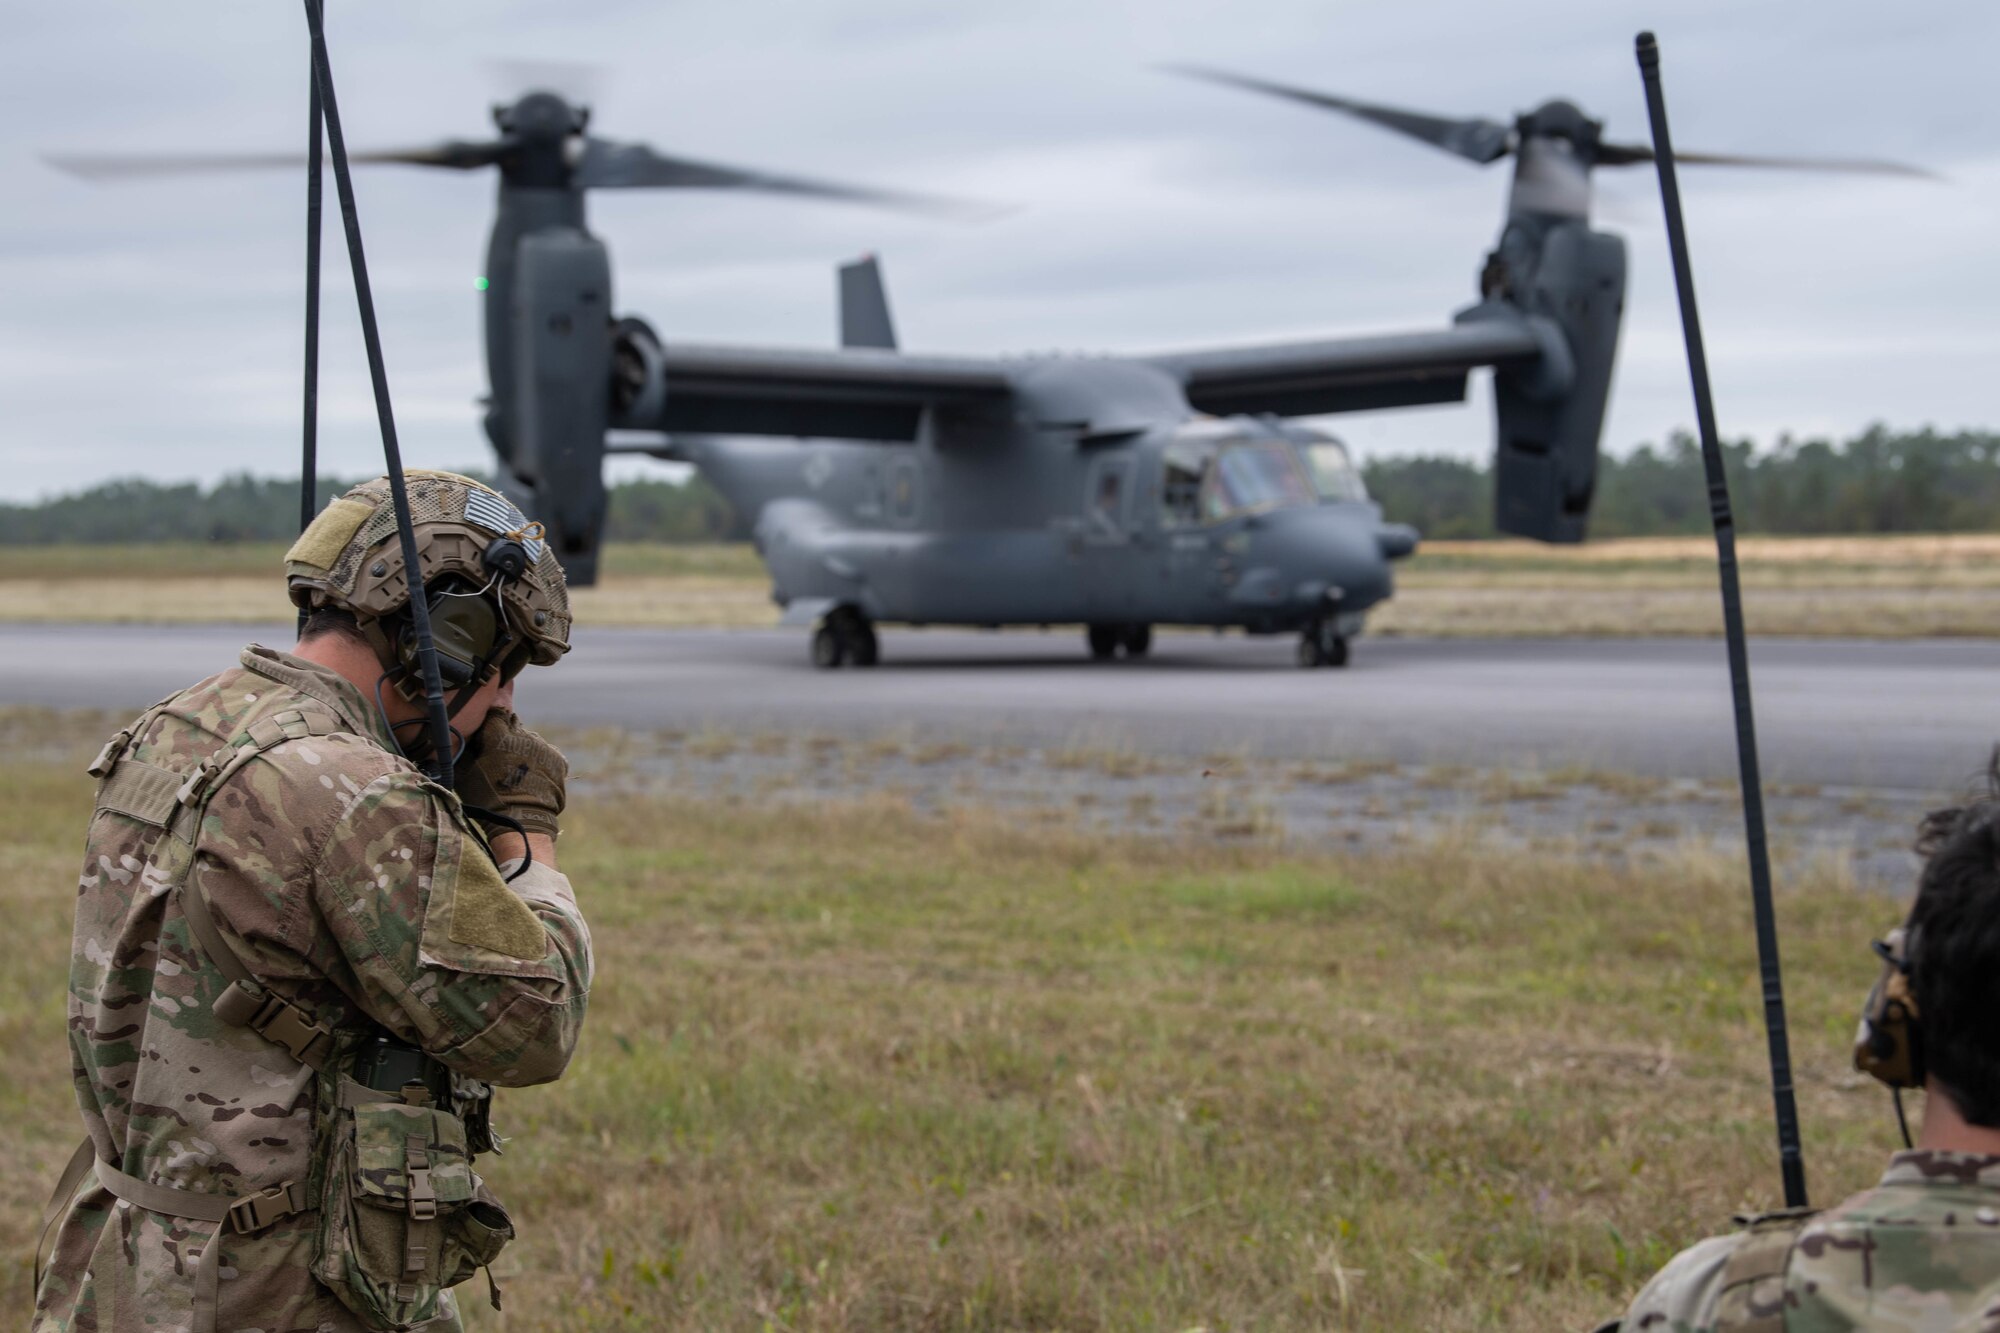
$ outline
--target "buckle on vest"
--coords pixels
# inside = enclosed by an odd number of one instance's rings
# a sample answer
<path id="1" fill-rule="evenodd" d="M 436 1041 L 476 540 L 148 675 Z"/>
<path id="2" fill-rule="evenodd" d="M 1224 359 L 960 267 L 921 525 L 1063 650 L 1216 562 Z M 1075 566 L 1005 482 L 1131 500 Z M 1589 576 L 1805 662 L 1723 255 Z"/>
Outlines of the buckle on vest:
<path id="1" fill-rule="evenodd" d="M 109 739 L 85 771 L 88 776 L 101 779 L 109 773 L 133 736 L 132 729 L 128 728 L 117 733 Z"/>
<path id="2" fill-rule="evenodd" d="M 176 793 L 175 800 L 176 805 L 185 806 L 204 788 L 222 765 L 217 755 L 213 754 L 203 760 L 192 772 Z"/>
<path id="3" fill-rule="evenodd" d="M 267 991 L 257 1010 L 244 1025 L 284 1048 L 299 1062 L 316 1067 L 324 1061 L 333 1036 L 328 1029 L 310 1020 L 303 1011 L 274 993 Z"/>
<path id="4" fill-rule="evenodd" d="M 239 1234 L 259 1230 L 302 1210 L 293 1203 L 292 1193 L 296 1182 L 283 1182 L 237 1200 L 229 1207 L 227 1222 L 229 1229 Z"/>
<path id="5" fill-rule="evenodd" d="M 410 1218 L 418 1223 L 434 1220 L 438 1213 L 437 1198 L 430 1179 L 431 1167 L 428 1150 L 428 1136 L 413 1133 L 405 1138 L 405 1162 L 408 1180 L 407 1208 Z M 421 1266 L 413 1262 L 412 1267 Z"/>

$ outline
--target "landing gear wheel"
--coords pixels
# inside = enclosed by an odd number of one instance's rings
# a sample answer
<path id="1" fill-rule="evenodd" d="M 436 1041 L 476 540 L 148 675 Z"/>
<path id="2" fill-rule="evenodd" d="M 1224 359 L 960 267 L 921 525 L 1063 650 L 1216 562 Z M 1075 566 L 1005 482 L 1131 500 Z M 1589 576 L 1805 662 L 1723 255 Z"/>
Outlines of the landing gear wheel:
<path id="1" fill-rule="evenodd" d="M 830 669 L 849 664 L 859 667 L 873 667 L 880 661 L 879 642 L 872 624 L 865 615 L 851 607 L 842 607 L 829 614 L 814 633 L 811 652 L 814 665 L 823 669 Z"/>
<path id="2" fill-rule="evenodd" d="M 839 668 L 846 663 L 848 656 L 848 646 L 845 639 L 832 624 L 823 624 L 815 630 L 811 640 L 811 660 L 815 667 L 824 670 Z"/>
<path id="3" fill-rule="evenodd" d="M 1090 654 L 1093 660 L 1104 661 L 1113 659 L 1120 644 L 1122 636 L 1118 626 L 1105 624 L 1092 624 L 1087 627 L 1087 641 Z"/>
<path id="4" fill-rule="evenodd" d="M 1147 624 L 1125 626 L 1121 639 L 1121 647 L 1128 658 L 1144 657 L 1149 651 L 1152 640 L 1152 627 Z"/>
<path id="5" fill-rule="evenodd" d="M 1318 622 L 1307 627 L 1299 642 L 1296 657 L 1298 665 L 1303 668 L 1334 667 L 1345 667 L 1349 660 L 1349 642 L 1332 623 Z"/>

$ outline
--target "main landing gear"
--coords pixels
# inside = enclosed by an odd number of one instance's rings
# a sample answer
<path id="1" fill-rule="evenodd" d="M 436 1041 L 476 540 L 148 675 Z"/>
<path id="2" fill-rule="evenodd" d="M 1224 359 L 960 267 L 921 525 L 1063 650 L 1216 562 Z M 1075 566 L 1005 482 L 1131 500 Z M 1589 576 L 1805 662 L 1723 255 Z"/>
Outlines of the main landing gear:
<path id="1" fill-rule="evenodd" d="M 1303 668 L 1332 667 L 1345 667 L 1349 660 L 1349 641 L 1339 630 L 1337 622 L 1331 619 L 1321 619 L 1309 623 L 1302 634 L 1297 650 L 1297 664 Z"/>
<path id="2" fill-rule="evenodd" d="M 1094 623 L 1087 626 L 1087 641 L 1091 657 L 1097 661 L 1111 660 L 1121 649 L 1128 658 L 1144 657 L 1149 651 L 1152 639 L 1152 627 L 1147 624 Z"/>
<path id="3" fill-rule="evenodd" d="M 813 665 L 821 669 L 832 669 L 851 664 L 858 667 L 874 667 L 879 661 L 879 642 L 872 624 L 865 615 L 851 607 L 840 607 L 827 615 L 813 634 L 810 648 Z"/>

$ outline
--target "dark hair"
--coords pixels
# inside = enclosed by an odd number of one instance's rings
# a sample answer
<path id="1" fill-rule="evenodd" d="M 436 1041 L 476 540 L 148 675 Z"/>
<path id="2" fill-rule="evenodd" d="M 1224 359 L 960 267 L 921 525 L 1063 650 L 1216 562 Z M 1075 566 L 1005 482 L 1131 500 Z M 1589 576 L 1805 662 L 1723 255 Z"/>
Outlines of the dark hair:
<path id="1" fill-rule="evenodd" d="M 368 643 L 355 616 L 345 609 L 328 606 L 324 606 L 310 612 L 298 635 L 300 641 L 326 635 L 336 635 L 364 645 Z"/>
<path id="2" fill-rule="evenodd" d="M 1932 812 L 1922 822 L 1916 850 L 1926 858 L 1909 918 L 1911 982 L 1920 1016 L 1925 1064 L 1970 1124 L 2000 1129 L 2000 1037 L 1992 1018 L 2000 1008 L 2000 826 L 2000 749 L 1989 763 L 1985 794 L 1963 806 Z"/>

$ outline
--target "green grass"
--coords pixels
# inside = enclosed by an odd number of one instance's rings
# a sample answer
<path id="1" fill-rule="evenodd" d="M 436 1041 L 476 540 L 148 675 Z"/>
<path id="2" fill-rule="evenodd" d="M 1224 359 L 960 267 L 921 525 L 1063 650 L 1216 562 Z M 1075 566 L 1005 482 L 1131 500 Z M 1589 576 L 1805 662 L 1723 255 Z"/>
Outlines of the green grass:
<path id="1" fill-rule="evenodd" d="M 513 1326 L 561 1329 L 1580 1329 L 1614 1312 L 1672 1250 L 1777 1195 L 1747 909 L 1739 866 L 1699 854 L 1623 869 L 1545 853 L 1513 855 L 1447 837 L 1377 860 L 1322 857 L 1243 840 L 1111 839 L 975 810 L 930 818 L 890 799 L 772 808 L 687 795 L 578 797 L 561 852 L 593 923 L 600 969 L 582 1049 L 559 1085 L 502 1095 L 498 1115 L 514 1140 L 489 1173 L 524 1231 L 502 1265 Z M 1 729 L 0 834 L 11 853 L 0 896 L 12 936 L 0 999 L 0 1248 L 21 1258 L 0 1276 L 0 1308 L 26 1303 L 28 1231 L 78 1125 L 65 1074 L 62 997 L 72 885 L 90 790 L 79 770 L 100 724 L 36 713 Z M 1892 1135 L 1884 1098 L 1845 1068 L 1854 1009 L 1875 968 L 1865 944 L 1895 913 L 1827 868 L 1789 873 L 1780 905 L 1807 1150 L 1816 1196 L 1833 1199 L 1871 1178 Z M 498 1328 L 480 1298 L 466 1301 L 473 1328 Z"/>

